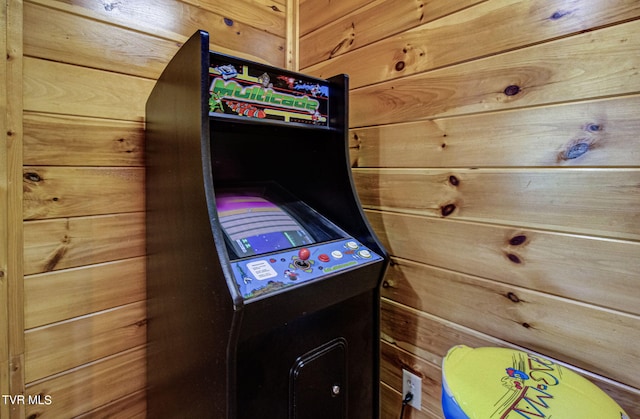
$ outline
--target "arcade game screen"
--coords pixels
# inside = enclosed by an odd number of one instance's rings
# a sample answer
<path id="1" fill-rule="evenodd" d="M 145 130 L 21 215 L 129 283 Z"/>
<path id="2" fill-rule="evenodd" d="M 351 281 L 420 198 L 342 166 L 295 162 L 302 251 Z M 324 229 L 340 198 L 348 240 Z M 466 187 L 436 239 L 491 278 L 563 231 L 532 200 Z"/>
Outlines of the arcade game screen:
<path id="1" fill-rule="evenodd" d="M 334 273 L 379 260 L 380 257 L 309 206 L 275 184 L 225 189 L 216 193 L 216 204 L 219 221 L 229 253 L 232 271 L 239 294 L 246 300 L 264 296 L 291 287 L 328 276 Z"/>
<path id="2" fill-rule="evenodd" d="M 277 205 L 257 194 L 222 194 L 216 198 L 220 223 L 233 249 L 238 257 L 245 257 L 267 253 L 315 243 L 313 237 L 287 212 Z"/>

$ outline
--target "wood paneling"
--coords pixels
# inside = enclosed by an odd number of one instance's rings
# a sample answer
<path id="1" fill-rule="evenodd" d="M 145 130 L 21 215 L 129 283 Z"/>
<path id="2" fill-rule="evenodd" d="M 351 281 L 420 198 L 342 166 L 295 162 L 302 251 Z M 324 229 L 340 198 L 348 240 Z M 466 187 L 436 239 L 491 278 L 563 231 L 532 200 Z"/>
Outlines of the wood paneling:
<path id="1" fill-rule="evenodd" d="M 568 298 L 591 303 L 635 314 L 640 314 L 640 295 L 637 291 L 638 272 L 640 272 L 640 243 L 635 242 L 571 235 L 539 230 L 531 230 L 488 224 L 459 221 L 386 212 L 368 211 L 367 216 L 390 252 L 403 258 L 447 269 Z"/>
<path id="2" fill-rule="evenodd" d="M 167 57 L 171 57 L 179 49 L 175 42 L 136 33 L 130 30 L 103 22 L 92 22 L 89 26 L 83 17 L 34 4 L 25 3 L 25 25 L 40 29 L 38 30 L 25 32 L 25 55 L 86 67 L 149 78 L 157 78 L 166 65 Z"/>
<path id="3" fill-rule="evenodd" d="M 435 365 L 441 365 L 443 359 L 449 348 L 461 343 L 474 347 L 491 346 L 505 346 L 504 342 L 481 333 L 437 317 L 431 314 L 407 307 L 391 300 L 383 299 L 381 307 L 382 318 L 381 325 L 382 340 L 420 358 L 425 361 Z"/>
<path id="4" fill-rule="evenodd" d="M 145 384 L 145 366 L 146 360 L 144 347 L 138 347 L 94 362 L 52 377 L 47 380 L 42 380 L 29 384 L 25 392 L 29 395 L 43 394 L 51 396 L 52 403 L 48 405 L 26 405 L 26 417 L 73 417 L 111 403 L 115 400 L 126 397 L 143 389 Z"/>
<path id="5" fill-rule="evenodd" d="M 32 166 L 48 165 L 55 161 L 56 166 L 115 166 L 136 167 L 144 165 L 144 132 L 141 123 L 126 121 L 110 120 L 64 115 L 41 114 L 25 113 L 24 118 L 24 164 Z"/>
<path id="6" fill-rule="evenodd" d="M 382 382 L 381 391 L 381 398 L 382 402 L 381 419 L 397 419 L 400 415 L 403 398 L 399 392 Z M 443 417 L 424 408 L 421 410 L 414 409 L 408 406 L 405 410 L 403 418 L 406 419 L 440 419 Z"/>
<path id="7" fill-rule="evenodd" d="M 65 114 L 134 121 L 140 122 L 144 121 L 144 108 L 146 99 L 154 84 L 152 80 L 59 63 L 34 58 L 24 57 L 24 109 L 30 111 L 59 114 Z"/>
<path id="8" fill-rule="evenodd" d="M 522 350 L 526 349 L 424 312 L 403 305 L 390 300 L 383 299 L 382 308 L 382 358 L 381 371 L 398 395 L 402 388 L 391 371 L 395 371 L 401 365 L 422 377 L 427 388 L 423 390 L 423 409 L 427 409 L 430 403 L 433 407 L 438 406 L 440 394 L 437 389 L 442 385 L 440 367 L 442 359 L 450 347 L 460 344 L 476 347 L 490 346 L 507 347 Z M 592 381 L 618 402 L 632 418 L 640 415 L 640 390 L 613 381 L 555 359 L 553 360 Z M 434 400 L 434 396 L 439 398 Z"/>
<path id="9" fill-rule="evenodd" d="M 147 395 L 146 391 L 138 391 L 126 397 L 104 405 L 83 414 L 76 416 L 79 419 L 89 419 L 93 418 L 97 419 L 110 418 L 144 419 L 147 417 Z"/>
<path id="10" fill-rule="evenodd" d="M 7 91 L 8 86 L 7 73 L 7 57 L 4 53 L 0 58 L 0 133 L 2 140 L 0 147 L 0 318 L 9 319 L 9 291 L 8 282 L 5 278 L 8 270 L 9 246 L 7 237 L 10 221 L 8 210 L 8 196 L 7 191 L 9 182 L 7 137 L 8 127 L 6 110 L 8 103 Z M 10 330 L 9 321 L 1 321 L 0 326 L 0 394 L 10 394 L 10 382 L 8 373 L 10 364 L 10 341 L 9 336 Z M 7 22 L 7 7 L 3 7 L 0 13 L 0 23 L 2 27 L 0 31 L 0 51 L 7 51 L 7 33 L 5 29 Z M 1 406 L 0 415 L 8 415 L 9 410 L 8 406 Z"/>
<path id="11" fill-rule="evenodd" d="M 106 404 L 81 415 L 76 416 L 77 419 L 91 419 L 116 418 L 139 419 L 144 419 L 147 417 L 146 412 L 146 391 L 138 391 L 113 402 Z"/>
<path id="12" fill-rule="evenodd" d="M 123 47 L 140 42 L 152 42 L 169 49 L 173 44 L 174 52 L 167 55 L 158 50 L 154 51 L 132 52 L 134 54 L 151 55 L 162 61 L 167 62 L 183 42 L 197 30 L 201 29 L 210 32 L 212 47 L 220 52 L 238 55 L 258 61 L 279 65 L 284 65 L 284 7 L 281 2 L 271 2 L 267 5 L 264 0 L 223 2 L 218 0 L 202 1 L 198 4 L 173 0 L 141 0 L 105 3 L 88 0 L 73 1 L 72 4 L 57 0 L 35 0 L 28 2 L 81 17 L 80 26 L 89 32 L 89 37 L 96 36 L 97 45 L 106 44 L 112 47 L 105 50 L 105 55 L 113 54 L 118 55 L 121 46 L 99 38 L 99 34 L 92 29 L 94 25 L 101 26 L 98 21 L 113 27 L 107 33 L 125 33 L 128 29 L 134 31 L 130 38 L 122 39 Z M 61 34 L 77 34 L 77 38 L 72 36 L 61 38 L 62 46 L 51 47 L 68 51 L 73 43 L 82 43 L 90 56 L 95 46 L 85 44 L 82 40 L 83 34 L 72 28 L 64 27 Z M 28 40 L 29 48 L 48 48 L 41 45 L 33 45 Z M 26 40 L 35 39 L 41 35 L 26 36 Z M 158 40 L 152 41 L 142 34 L 148 35 Z M 114 65 L 124 65 L 127 61 L 126 57 L 123 62 Z M 60 31 L 55 31 L 52 35 L 59 36 Z M 114 28 L 126 28 L 123 32 Z M 252 12 L 244 14 L 248 9 Z"/>
<path id="13" fill-rule="evenodd" d="M 638 121 L 640 4 L 635 0 L 534 2 L 514 0 L 400 2 L 396 0 L 300 1 L 300 50 L 304 71 L 325 77 L 346 71 L 351 76 L 351 148 L 359 190 L 374 226 L 400 263 L 390 269 L 382 312 L 383 352 L 383 418 L 397 418 L 401 404 L 399 369 L 403 365 L 427 377 L 422 411 L 407 410 L 406 418 L 440 418 L 438 386 L 440 358 L 454 344 L 503 346 L 513 342 L 585 367 L 585 373 L 626 408 L 631 417 L 640 416 L 637 378 L 630 376 L 640 357 L 636 347 L 639 298 L 638 231 Z M 12 363 L 12 376 L 0 374 L 0 387 L 24 387 L 22 335 L 22 269 L 26 275 L 24 301 L 30 348 L 26 366 L 30 379 L 55 374 L 27 384 L 26 394 L 52 395 L 51 406 L 21 406 L 23 416 L 144 417 L 144 363 L 142 293 L 144 238 L 141 188 L 143 106 L 159 72 L 185 39 L 197 29 L 209 30 L 214 49 L 284 67 L 287 54 L 285 1 L 164 0 L 115 2 L 32 0 L 23 2 L 9 2 L 6 51 L 1 78 L 6 90 L 8 155 L 0 160 L 11 177 L 0 183 L 18 186 L 9 190 L 9 219 L 2 218 L 11 243 L 24 243 L 24 254 L 9 247 L 9 287 L 0 279 L 0 303 L 7 300 L 17 323 L 0 329 L 1 366 Z M 53 338 L 63 349 L 42 350 Z M 21 131 L 24 108 L 24 171 Z M 11 59 L 21 56 L 23 32 L 25 61 Z M 484 310 L 470 310 L 468 300 Z M 14 333 L 10 349 L 6 332 Z M 32 220 L 19 224 L 22 213 Z M 613 351 L 604 342 L 617 342 Z"/>
<path id="14" fill-rule="evenodd" d="M 24 344 L 23 327 L 24 323 L 22 303 L 24 297 L 22 275 L 22 249 L 23 233 L 21 220 L 22 208 L 22 188 L 19 181 L 22 163 L 23 134 L 22 123 L 23 87 L 22 81 L 23 69 L 21 57 L 23 52 L 22 41 L 23 26 L 22 17 L 22 1 L 10 0 L 3 2 L 0 14 L 0 50 L 2 54 L 0 61 L 0 394 L 5 395 L 13 395 L 22 394 L 24 390 Z M 8 403 L 0 403 L 0 416 L 8 418 L 15 407 Z"/>
<path id="15" fill-rule="evenodd" d="M 238 0 L 231 2 L 222 2 L 203 0 L 185 0 L 185 3 L 194 5 L 202 9 L 207 10 L 232 20 L 242 21 L 250 26 L 258 29 L 263 32 L 272 33 L 284 37 L 285 33 L 285 13 L 282 1 L 256 0 Z M 235 48 L 241 50 L 248 47 L 246 41 Z"/>
<path id="16" fill-rule="evenodd" d="M 480 58 L 507 52 L 605 25 L 638 18 L 640 14 L 640 6 L 636 0 L 607 1 L 605 7 L 598 3 L 581 0 L 557 0 L 532 3 L 527 0 L 491 0 L 462 11 L 387 38 L 380 36 L 376 42 L 352 52 L 303 69 L 309 73 L 325 77 L 341 72 L 350 73 L 352 88 L 394 79 Z M 580 52 L 571 44 L 549 43 L 542 50 L 549 56 L 541 58 L 539 50 L 522 51 L 529 59 L 521 71 L 528 70 L 532 76 L 544 77 L 547 70 L 542 68 L 547 61 L 564 57 L 573 71 L 579 71 L 580 61 L 586 58 L 574 54 Z M 585 40 L 585 56 L 601 48 L 598 44 L 588 45 L 594 38 L 587 36 L 577 38 Z M 518 70 L 518 63 L 506 62 L 502 66 L 494 65 L 489 71 L 499 74 L 498 69 Z M 615 35 L 605 32 L 614 45 L 620 41 L 622 49 L 631 37 L 622 36 L 617 40 Z M 600 54 L 591 54 L 591 58 L 603 66 L 615 62 L 617 67 L 624 63 L 613 60 L 603 63 Z M 474 73 L 482 68 L 480 61 L 470 64 Z M 628 45 L 628 53 L 622 60 L 631 59 L 633 47 Z M 394 21 L 388 20 L 378 32 L 384 31 Z M 636 30 L 632 28 L 619 29 L 625 34 Z M 328 39 L 324 48 L 334 48 Z M 510 54 L 502 54 L 504 60 L 512 59 Z M 563 53 L 562 48 L 572 49 L 571 53 Z M 468 90 L 460 85 L 458 90 Z M 501 92 L 506 86 L 493 92 Z M 307 47 L 303 41 L 302 50 Z"/>
<path id="17" fill-rule="evenodd" d="M 286 52 L 287 53 L 286 60 L 286 64 L 285 68 L 292 71 L 299 71 L 300 63 L 299 38 L 300 21 L 299 20 L 300 13 L 299 12 L 299 4 L 298 0 L 286 0 L 286 45 L 287 43 Z"/>
<path id="18" fill-rule="evenodd" d="M 24 171 L 24 220 L 53 218 L 144 211 L 144 168 L 118 168 L 102 167 L 98 168 L 74 167 L 47 167 L 25 166 Z"/>
<path id="19" fill-rule="evenodd" d="M 637 117 L 636 109 L 640 108 L 640 96 L 625 97 L 552 106 L 447 118 L 438 118 L 422 121 L 351 129 L 350 146 L 353 167 L 360 167 L 561 167 L 584 166 L 628 167 L 635 166 L 640 160 L 640 138 L 636 133 L 640 131 L 640 121 Z"/>
<path id="20" fill-rule="evenodd" d="M 14 102 L 21 118 L 24 114 L 24 154 L 17 160 L 17 174 L 11 179 L 21 192 L 16 222 L 24 232 L 23 248 L 19 249 L 21 277 L 15 281 L 26 288 L 24 297 L 15 290 L 15 300 L 25 304 L 14 309 L 21 316 L 15 322 L 17 356 L 13 364 L 17 393 L 27 384 L 27 393 L 52 396 L 51 405 L 16 407 L 15 417 L 145 417 L 145 338 L 144 147 L 145 103 L 155 81 L 183 42 L 198 29 L 210 32 L 213 50 L 284 67 L 287 54 L 285 36 L 287 9 L 285 0 L 135 0 L 123 2 L 32 0 L 20 4 L 20 47 L 24 46 L 24 58 L 20 59 L 20 100 Z M 4 395 L 8 375 L 1 376 Z M 26 338 L 27 349 L 17 347 Z M 3 352 L 3 367 L 9 354 Z"/>
<path id="21" fill-rule="evenodd" d="M 63 219 L 41 220 L 25 222 L 24 229 L 24 268 L 25 274 L 39 273 L 141 256 L 145 255 L 144 228 L 144 213 L 126 213 L 100 216 L 78 217 Z"/>
<path id="22" fill-rule="evenodd" d="M 11 221 L 8 209 L 8 191 L 9 180 L 7 136 L 8 129 L 7 116 L 8 96 L 7 54 L 3 54 L 0 58 L 0 133 L 2 140 L 0 147 L 0 318 L 8 320 L 0 322 L 0 394 L 10 394 L 11 390 L 9 374 L 10 366 L 10 328 L 8 319 L 13 316 L 9 314 L 9 286 L 6 278 L 8 274 L 9 252 L 8 234 Z M 7 24 L 7 13 L 8 7 L 3 7 L 0 13 L 0 51 L 7 51 L 7 33 L 5 29 Z M 9 415 L 9 406 L 0 406 L 0 415 Z"/>
<path id="23" fill-rule="evenodd" d="M 145 260 L 141 257 L 134 258 L 32 275 L 25 277 L 25 328 L 32 328 L 81 316 L 91 313 L 135 302 L 144 300 L 146 295 L 145 280 Z"/>
<path id="24" fill-rule="evenodd" d="M 343 0 L 338 2 L 330 0 L 300 0 L 300 14 L 305 18 L 300 21 L 300 33 L 303 35 L 311 31 L 327 24 L 361 7 L 373 2 L 375 0 Z"/>
<path id="25" fill-rule="evenodd" d="M 429 116 L 449 116 L 534 106 L 617 95 L 640 91 L 640 55 L 634 53 L 640 49 L 640 39 L 628 34 L 640 32 L 640 20 L 627 23 L 471 62 L 382 83 L 351 91 L 350 126 L 355 127 L 407 121 L 425 118 L 424 110 L 429 108 Z M 607 51 L 606 61 L 593 51 Z"/>
<path id="26" fill-rule="evenodd" d="M 545 293 L 462 274 L 409 261 L 396 259 L 386 278 L 384 293 L 395 300 L 439 317 L 546 355 L 556 358 L 562 357 L 565 361 L 579 367 L 640 388 L 640 381 L 635 372 L 626 367 L 640 355 L 636 342 L 640 341 L 640 317 L 584 304 L 565 298 L 559 298 Z M 618 362 L 611 363 L 610 348 L 616 348 Z M 593 340 L 592 335 L 606 333 L 608 340 Z"/>
<path id="27" fill-rule="evenodd" d="M 396 389 L 403 389 L 402 376 L 402 370 L 408 370 L 422 379 L 422 391 L 421 398 L 423 407 L 431 411 L 441 413 L 441 406 L 440 402 L 441 390 L 441 370 L 440 366 L 422 359 L 382 339 L 381 346 L 381 381 Z"/>
<path id="28" fill-rule="evenodd" d="M 146 304 L 143 300 L 135 303 L 98 312 L 65 321 L 30 329 L 25 333 L 25 376 L 28 383 L 99 359 L 146 343 Z"/>
<path id="29" fill-rule="evenodd" d="M 215 19 L 214 15 L 243 23 L 258 30 L 283 37 L 285 32 L 284 9 L 285 2 L 281 0 L 239 0 L 232 2 L 189 0 L 183 1 L 161 0 L 133 0 L 126 2 L 99 3 L 89 0 L 74 0 L 73 2 L 57 0 L 30 0 L 30 2 L 84 16 L 91 19 L 109 22 L 115 26 L 129 27 L 145 33 L 155 34 L 159 37 L 165 37 L 169 34 L 181 34 L 187 37 L 199 28 L 213 32 L 203 25 Z M 241 52 L 252 46 L 240 44 L 235 47 Z"/>
<path id="30" fill-rule="evenodd" d="M 640 144 L 637 139 L 640 84 L 639 62 L 640 4 L 636 1 L 559 1 L 491 0 L 465 3 L 432 1 L 419 3 L 382 0 L 358 4 L 332 19 L 308 17 L 319 25 L 309 27 L 301 39 L 303 70 L 321 78 L 343 72 L 350 74 L 350 149 L 355 183 L 372 225 L 395 258 L 383 288 L 382 332 L 383 417 L 397 417 L 401 399 L 400 370 L 405 367 L 427 378 L 422 411 L 407 413 L 440 418 L 438 388 L 440 359 L 451 346 L 462 343 L 471 346 L 515 346 L 572 364 L 620 403 L 632 417 L 640 415 L 640 381 L 625 367 L 640 362 L 637 346 L 640 315 L 640 277 L 638 224 Z M 417 23 L 415 12 L 439 6 L 460 7 Z"/>
<path id="31" fill-rule="evenodd" d="M 636 240 L 640 240 L 640 196 L 637 192 L 640 181 L 640 169 L 566 169 L 558 171 L 542 169 L 458 169 L 445 171 L 440 169 L 357 169 L 354 173 L 354 179 L 364 206 L 368 208 L 488 223 L 498 223 L 517 227 L 553 230 L 565 232 Z"/>
<path id="32" fill-rule="evenodd" d="M 393 0 L 379 0 L 370 3 L 359 9 L 355 13 L 343 16 L 320 27 L 302 39 L 306 47 L 301 52 L 301 66 L 305 68 L 369 44 L 381 38 L 399 33 L 487 0 L 464 0 L 460 1 L 438 0 L 425 2 L 419 1 Z M 418 37 L 424 42 L 424 34 Z"/>

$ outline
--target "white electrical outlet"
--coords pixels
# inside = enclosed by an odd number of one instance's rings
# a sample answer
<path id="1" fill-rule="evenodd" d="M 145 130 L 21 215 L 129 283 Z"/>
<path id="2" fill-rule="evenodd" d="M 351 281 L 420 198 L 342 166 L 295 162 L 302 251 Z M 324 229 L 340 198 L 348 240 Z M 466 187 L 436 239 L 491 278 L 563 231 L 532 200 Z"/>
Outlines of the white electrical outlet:
<path id="1" fill-rule="evenodd" d="M 406 397 L 407 393 L 410 392 L 413 394 L 413 398 L 408 404 L 416 409 L 421 410 L 421 396 L 422 392 L 421 383 L 421 378 L 412 373 L 408 371 L 403 369 L 403 381 L 402 398 Z"/>

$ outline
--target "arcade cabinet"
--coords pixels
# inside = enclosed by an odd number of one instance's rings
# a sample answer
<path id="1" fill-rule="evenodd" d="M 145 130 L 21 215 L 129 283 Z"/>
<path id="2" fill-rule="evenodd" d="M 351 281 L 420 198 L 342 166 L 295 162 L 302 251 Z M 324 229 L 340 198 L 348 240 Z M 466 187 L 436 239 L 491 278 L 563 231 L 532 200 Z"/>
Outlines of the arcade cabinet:
<path id="1" fill-rule="evenodd" d="M 379 288 L 389 257 L 375 237 L 364 216 L 352 183 L 347 146 L 347 77 L 343 75 L 323 80 L 211 52 L 207 32 L 197 32 L 178 52 L 157 81 L 146 106 L 148 339 L 148 418 L 312 419 L 379 418 Z"/>

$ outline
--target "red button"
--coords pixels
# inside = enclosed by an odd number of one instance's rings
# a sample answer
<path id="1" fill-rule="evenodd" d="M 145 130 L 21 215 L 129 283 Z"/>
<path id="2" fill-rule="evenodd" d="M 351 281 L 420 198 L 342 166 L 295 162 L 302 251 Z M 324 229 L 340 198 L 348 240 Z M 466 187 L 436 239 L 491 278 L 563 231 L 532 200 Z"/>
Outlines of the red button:
<path id="1" fill-rule="evenodd" d="M 318 258 L 321 262 L 325 262 L 325 263 L 330 261 L 330 259 L 328 255 L 326 254 L 322 254 L 318 256 Z"/>

